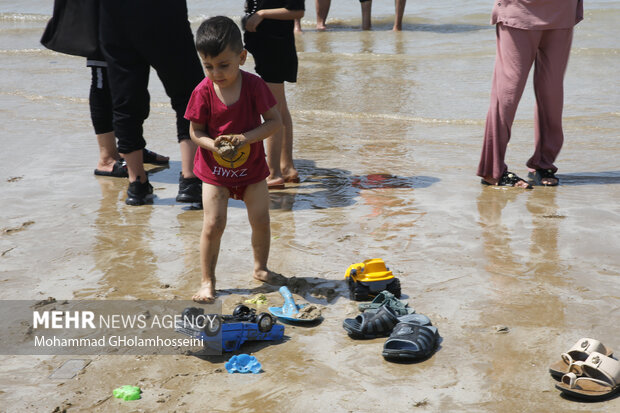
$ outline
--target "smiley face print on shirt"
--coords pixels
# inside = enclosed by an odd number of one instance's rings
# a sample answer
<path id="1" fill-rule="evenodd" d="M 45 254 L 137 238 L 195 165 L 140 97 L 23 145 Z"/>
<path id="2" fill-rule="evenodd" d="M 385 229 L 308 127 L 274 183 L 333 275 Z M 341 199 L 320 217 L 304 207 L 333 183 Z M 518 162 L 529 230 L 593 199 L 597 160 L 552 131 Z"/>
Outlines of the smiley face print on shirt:
<path id="1" fill-rule="evenodd" d="M 215 160 L 220 166 L 233 169 L 240 167 L 245 164 L 249 157 L 251 152 L 250 144 L 246 144 L 238 149 L 236 153 L 233 157 L 229 158 L 225 158 L 220 155 L 216 152 L 212 152 Z"/>

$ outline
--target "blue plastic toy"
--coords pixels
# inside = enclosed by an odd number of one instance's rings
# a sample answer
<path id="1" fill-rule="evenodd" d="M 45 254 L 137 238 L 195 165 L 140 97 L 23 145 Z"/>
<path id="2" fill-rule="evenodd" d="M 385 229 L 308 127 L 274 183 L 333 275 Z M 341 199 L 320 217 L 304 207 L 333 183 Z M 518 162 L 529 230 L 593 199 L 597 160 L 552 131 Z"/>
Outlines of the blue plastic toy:
<path id="1" fill-rule="evenodd" d="M 222 346 L 222 350 L 226 352 L 237 351 L 245 341 L 274 340 L 282 340 L 284 333 L 284 326 L 276 323 L 276 320 L 270 315 L 266 313 L 261 313 L 256 316 L 256 309 L 251 309 L 244 305 L 239 305 L 235 309 L 232 315 L 217 315 L 213 323 L 205 323 L 205 327 L 201 329 L 185 323 L 186 318 L 196 317 L 200 315 L 204 315 L 204 309 L 193 307 L 186 308 L 182 313 L 183 319 L 177 323 L 175 330 L 180 333 L 203 340 L 206 348 L 209 343 L 213 343 L 215 337 L 221 334 Z"/>
<path id="2" fill-rule="evenodd" d="M 314 322 L 320 317 L 308 318 L 298 318 L 296 315 L 300 312 L 298 311 L 306 306 L 304 305 L 297 305 L 294 301 L 293 297 L 290 291 L 286 286 L 282 286 L 279 290 L 284 299 L 284 305 L 281 307 L 269 307 L 268 309 L 272 315 L 280 319 L 290 322 L 299 323 L 303 323 Z"/>
<path id="3" fill-rule="evenodd" d="M 230 359 L 225 365 L 226 370 L 230 373 L 250 373 L 257 374 L 261 371 L 262 367 L 256 358 L 247 354 L 241 354 L 237 355 L 233 355 Z"/>

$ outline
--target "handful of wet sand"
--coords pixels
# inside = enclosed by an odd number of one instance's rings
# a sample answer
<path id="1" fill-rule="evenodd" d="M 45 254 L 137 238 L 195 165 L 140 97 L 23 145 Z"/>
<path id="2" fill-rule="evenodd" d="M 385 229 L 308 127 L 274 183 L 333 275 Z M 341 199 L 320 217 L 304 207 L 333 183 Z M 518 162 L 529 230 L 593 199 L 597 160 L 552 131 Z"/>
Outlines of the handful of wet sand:
<path id="1" fill-rule="evenodd" d="M 233 145 L 230 141 L 226 140 L 221 140 L 217 145 L 219 155 L 223 158 L 229 161 L 233 161 L 237 153 L 237 149 L 235 145 Z M 221 135 L 224 136 L 231 136 L 229 135 Z"/>
<path id="2" fill-rule="evenodd" d="M 310 304 L 310 305 L 303 306 L 305 307 L 299 309 L 299 312 L 294 316 L 299 319 L 310 320 L 316 319 L 321 316 L 321 312 L 320 308 L 315 305 Z"/>

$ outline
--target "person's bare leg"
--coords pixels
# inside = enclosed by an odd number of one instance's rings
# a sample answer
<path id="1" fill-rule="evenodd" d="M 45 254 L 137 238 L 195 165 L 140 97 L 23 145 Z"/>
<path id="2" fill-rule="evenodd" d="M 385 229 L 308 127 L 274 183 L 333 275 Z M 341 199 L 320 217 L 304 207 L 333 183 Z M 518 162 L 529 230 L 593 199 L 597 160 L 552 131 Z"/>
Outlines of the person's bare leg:
<path id="1" fill-rule="evenodd" d="M 252 230 L 251 240 L 254 258 L 254 278 L 261 281 L 267 281 L 268 277 L 267 263 L 269 254 L 271 234 L 270 229 L 269 202 L 269 195 L 266 181 L 262 181 L 257 183 L 249 185 L 246 189 L 244 196 L 244 201 L 247 208 L 248 217 Z"/>
<path id="2" fill-rule="evenodd" d="M 193 295 L 192 299 L 197 302 L 211 302 L 215 299 L 216 293 L 215 287 L 216 285 L 215 270 L 219 254 L 221 239 L 223 233 L 226 225 L 228 200 L 229 193 L 227 188 L 203 183 L 202 191 L 204 210 L 203 226 L 200 241 L 201 281 L 201 288 Z"/>
<path id="3" fill-rule="evenodd" d="M 280 168 L 285 182 L 293 182 L 299 179 L 299 175 L 294 165 L 293 152 L 293 124 L 291 115 L 285 97 L 283 100 L 283 107 L 281 113 L 283 124 L 283 131 L 284 131 L 282 143 L 282 148 L 280 164 Z"/>
<path id="4" fill-rule="evenodd" d="M 115 136 L 113 131 L 96 135 L 99 148 L 99 159 L 97 165 L 97 170 L 111 172 L 116 161 L 120 159 L 120 155 L 117 149 Z"/>
<path id="5" fill-rule="evenodd" d="M 270 174 L 267 180 L 268 186 L 276 186 L 283 185 L 284 181 L 280 165 L 281 164 L 282 142 L 284 138 L 284 128 L 280 128 L 276 133 L 265 140 L 265 145 L 267 153 L 267 163 L 269 168 Z M 284 83 L 270 83 L 266 83 L 277 101 L 277 108 L 282 116 L 281 103 L 282 97 L 284 93 Z"/>
<path id="6" fill-rule="evenodd" d="M 269 83 L 272 92 L 278 102 L 278 109 L 282 118 L 283 126 L 278 133 L 281 135 L 281 147 L 279 165 L 280 172 L 285 182 L 293 182 L 298 180 L 299 175 L 294 165 L 293 154 L 293 127 L 292 118 L 286 100 L 284 83 L 280 84 L 273 84 Z"/>
<path id="7" fill-rule="evenodd" d="M 194 162 L 194 158 L 197 147 L 190 139 L 184 139 L 179 143 L 180 147 L 182 168 L 182 173 L 184 178 L 192 178 L 196 177 L 193 171 Z"/>
<path id="8" fill-rule="evenodd" d="M 129 182 L 135 182 L 139 178 L 142 183 L 146 182 L 147 178 L 147 175 L 144 168 L 143 159 L 143 153 L 142 149 L 128 153 L 122 155 L 126 160 L 129 178 Z"/>
<path id="9" fill-rule="evenodd" d="M 402 21 L 403 19 L 406 2 L 406 0 L 395 0 L 395 19 L 393 29 L 395 31 L 401 31 L 402 29 Z"/>
<path id="10" fill-rule="evenodd" d="M 269 202 L 269 195 L 266 181 L 264 181 L 249 185 L 246 189 L 244 196 L 244 201 L 247 207 L 248 217 L 252 230 L 252 235 L 251 239 L 254 258 L 254 266 L 253 279 L 271 284 L 282 285 L 286 284 L 286 278 L 269 270 L 267 264 L 269 255 L 271 234 L 270 229 Z"/>
<path id="11" fill-rule="evenodd" d="M 370 30 L 371 26 L 371 14 L 372 0 L 370 0 L 361 3 L 362 23 L 362 30 Z"/>
<path id="12" fill-rule="evenodd" d="M 294 33 L 301 33 L 303 32 L 301 27 L 301 23 L 300 19 L 294 19 Z"/>
<path id="13" fill-rule="evenodd" d="M 316 26 L 317 30 L 326 30 L 327 26 L 326 25 L 326 21 L 328 14 L 330 8 L 331 0 L 315 0 L 317 22 Z"/>

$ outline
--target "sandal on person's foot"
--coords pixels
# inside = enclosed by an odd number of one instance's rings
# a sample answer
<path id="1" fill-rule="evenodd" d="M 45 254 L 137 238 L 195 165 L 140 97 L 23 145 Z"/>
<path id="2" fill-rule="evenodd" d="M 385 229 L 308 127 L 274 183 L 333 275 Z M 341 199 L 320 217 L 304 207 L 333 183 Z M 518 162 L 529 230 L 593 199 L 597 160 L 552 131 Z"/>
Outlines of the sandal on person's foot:
<path id="1" fill-rule="evenodd" d="M 285 189 L 285 182 L 283 178 L 281 177 L 277 177 L 273 178 L 267 178 L 266 183 L 267 181 L 268 189 L 269 190 Z"/>
<path id="2" fill-rule="evenodd" d="M 365 312 L 359 315 L 354 319 L 345 319 L 343 323 L 343 327 L 352 338 L 373 338 L 387 336 L 390 334 L 393 328 L 399 321 L 396 315 L 392 309 L 386 306 L 381 306 L 376 313 L 369 313 Z"/>
<path id="3" fill-rule="evenodd" d="M 284 182 L 278 183 L 268 183 L 268 189 L 271 190 L 285 189 L 285 187 L 286 187 Z"/>
<path id="4" fill-rule="evenodd" d="M 559 179 L 551 169 L 538 169 L 534 172 L 529 171 L 528 175 L 528 179 L 538 186 L 557 186 L 559 183 Z M 549 182 L 549 180 L 555 180 L 555 182 Z M 546 183 L 542 181 L 548 181 Z"/>
<path id="5" fill-rule="evenodd" d="M 524 182 L 527 186 L 523 187 L 523 189 L 532 189 L 532 187 L 529 183 L 512 172 L 506 171 L 501 177 L 496 185 L 488 182 L 481 178 L 481 184 L 491 186 L 505 186 L 521 188 L 515 185 L 519 182 Z"/>
<path id="6" fill-rule="evenodd" d="M 125 160 L 122 158 L 114 162 L 112 171 L 105 171 L 97 169 L 94 170 L 94 174 L 98 176 L 104 176 L 124 178 L 128 177 L 128 173 L 127 166 Z"/>
<path id="7" fill-rule="evenodd" d="M 620 389 L 620 362 L 603 354 L 596 352 L 592 352 L 584 362 L 577 362 L 572 365 L 570 372 L 562 376 L 562 381 L 554 386 L 568 396 L 595 401 L 609 398 Z"/>
<path id="8" fill-rule="evenodd" d="M 143 150 L 143 163 L 147 163 L 157 165 L 168 165 L 169 163 L 169 159 L 163 159 L 168 157 L 163 156 L 145 148 Z"/>
<path id="9" fill-rule="evenodd" d="M 552 376 L 559 379 L 561 376 L 570 372 L 570 367 L 577 361 L 584 362 L 592 352 L 599 352 L 609 357 L 613 355 L 613 351 L 605 346 L 600 341 L 589 338 L 582 338 L 575 343 L 567 352 L 561 354 L 561 360 L 554 363 L 549 367 L 549 371 Z"/>
<path id="10" fill-rule="evenodd" d="M 385 359 L 406 359 L 410 360 L 426 358 L 432 354 L 436 348 L 439 340 L 439 334 L 437 328 L 431 325 L 430 320 L 420 319 L 422 320 L 401 321 L 395 326 L 390 336 L 385 342 L 382 354 Z M 427 320 L 429 323 L 423 323 Z"/>
<path id="11" fill-rule="evenodd" d="M 382 305 L 386 305 L 392 309 L 398 316 L 415 313 L 414 309 L 409 307 L 406 301 L 396 299 L 394 295 L 386 290 L 381 292 L 375 297 L 371 303 L 364 303 L 358 304 L 358 309 L 363 312 L 373 313 L 377 311 Z"/>
<path id="12" fill-rule="evenodd" d="M 272 184 L 268 185 L 268 189 L 271 190 L 285 189 L 286 187 L 284 183 L 280 183 L 282 184 Z"/>

